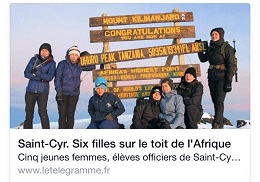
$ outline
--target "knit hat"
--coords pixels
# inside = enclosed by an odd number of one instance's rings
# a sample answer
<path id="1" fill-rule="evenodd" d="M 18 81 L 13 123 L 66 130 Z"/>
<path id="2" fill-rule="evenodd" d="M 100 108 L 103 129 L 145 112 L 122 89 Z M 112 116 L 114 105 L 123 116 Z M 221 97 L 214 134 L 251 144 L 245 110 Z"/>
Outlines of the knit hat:
<path id="1" fill-rule="evenodd" d="M 154 86 L 151 90 L 150 95 L 152 95 L 156 92 L 160 92 L 158 93 L 162 94 L 162 91 L 161 86 L 155 85 L 157 86 Z"/>
<path id="2" fill-rule="evenodd" d="M 73 46 L 68 49 L 68 55 L 67 53 L 68 56 L 72 54 L 75 54 L 79 56 L 80 58 L 80 51 L 76 45 Z"/>
<path id="3" fill-rule="evenodd" d="M 184 76 L 188 73 L 194 76 L 195 79 L 197 79 L 196 73 L 196 69 L 195 71 L 194 67 L 191 67 L 187 68 L 187 70 L 185 72 Z"/>
<path id="4" fill-rule="evenodd" d="M 88 51 L 84 51 L 80 53 L 80 57 L 86 56 L 90 54 Z"/>
<path id="5" fill-rule="evenodd" d="M 217 31 L 219 34 L 220 35 L 220 39 L 223 39 L 224 37 L 224 33 L 225 33 L 223 28 L 222 27 L 219 27 L 212 29 L 210 33 L 210 37 L 211 36 L 213 31 Z"/>
<path id="6" fill-rule="evenodd" d="M 105 88 L 103 89 L 107 91 L 107 80 L 103 77 L 97 77 L 97 79 L 95 81 L 95 89 L 100 87 Z"/>
<path id="7" fill-rule="evenodd" d="M 173 84 L 173 80 L 169 78 L 166 78 L 161 81 L 161 86 L 163 83 L 167 83 L 170 87 L 172 91 L 174 89 Z"/>
<path id="8" fill-rule="evenodd" d="M 49 51 L 50 55 L 52 54 L 51 45 L 48 43 L 44 43 L 40 46 L 39 51 L 39 56 L 42 49 L 47 49 Z"/>

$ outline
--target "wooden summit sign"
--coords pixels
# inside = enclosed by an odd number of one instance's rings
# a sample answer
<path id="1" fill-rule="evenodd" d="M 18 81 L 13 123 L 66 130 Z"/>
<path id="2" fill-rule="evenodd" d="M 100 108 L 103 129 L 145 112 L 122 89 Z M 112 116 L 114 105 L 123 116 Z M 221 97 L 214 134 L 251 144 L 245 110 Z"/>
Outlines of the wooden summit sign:
<path id="1" fill-rule="evenodd" d="M 139 28 L 123 29 L 101 30 L 91 30 L 90 33 L 90 41 L 91 43 L 100 42 L 106 42 L 125 41 L 146 40 L 159 39 L 163 39 L 184 38 L 194 38 L 195 36 L 195 27 L 193 26 L 170 26 L 166 27 L 149 27 Z"/>
<path id="2" fill-rule="evenodd" d="M 123 25 L 136 24 L 140 24 L 155 23 L 174 22 L 192 22 L 193 20 L 193 13 L 191 12 L 175 12 L 173 13 L 169 13 L 149 14 L 145 14 L 127 15 L 115 16 L 97 17 L 93 17 L 89 18 L 89 27 L 106 26 Z"/>
<path id="3" fill-rule="evenodd" d="M 208 42 L 207 41 L 204 41 L 200 42 L 196 42 L 177 44 L 166 45 L 151 47 L 135 49 L 123 50 L 111 52 L 102 53 L 98 54 L 92 54 L 81 57 L 80 58 L 80 64 L 81 66 L 102 64 L 120 62 L 129 61 L 142 59 L 146 59 L 166 56 L 171 55 L 187 54 L 201 52 L 206 50 L 208 46 Z"/>
<path id="4" fill-rule="evenodd" d="M 168 77 L 173 78 L 179 78 L 184 75 L 185 70 L 191 65 L 173 65 L 171 66 L 163 66 L 143 67 L 124 68 L 116 69 L 109 69 L 97 70 L 93 70 L 93 81 L 99 76 L 101 76 L 107 79 L 107 81 L 112 81 L 110 82 L 117 81 L 121 81 L 138 80 L 159 79 Z M 197 77 L 201 75 L 200 69 L 200 65 L 198 64 L 193 64 L 192 66 L 196 69 L 197 73 Z"/>
<path id="5" fill-rule="evenodd" d="M 202 52 L 206 51 L 208 47 L 208 41 L 196 42 L 182 43 L 182 38 L 195 38 L 195 26 L 180 26 L 179 22 L 193 22 L 193 12 L 179 12 L 177 8 L 170 13 L 144 14 L 113 16 L 108 16 L 104 14 L 100 17 L 93 17 L 89 18 L 89 27 L 95 27 L 102 26 L 102 30 L 90 30 L 90 43 L 103 42 L 103 53 L 92 54 L 80 57 L 80 66 L 95 65 L 100 65 L 100 70 L 92 70 L 93 75 L 92 76 L 94 82 L 99 75 L 106 78 L 108 82 L 108 92 L 115 94 L 120 98 L 133 98 L 149 96 L 153 86 L 159 84 L 121 86 L 117 86 L 117 81 L 144 80 L 171 78 L 179 78 L 183 76 L 185 71 L 191 65 L 185 65 L 183 54 L 186 54 Z M 110 52 L 109 46 L 109 42 L 126 41 L 153 40 L 155 39 L 173 39 L 172 44 L 151 47 L 122 50 Z M 137 67 L 121 68 L 117 69 L 117 62 L 133 61 L 136 60 L 163 57 L 165 57 L 168 56 L 166 61 L 165 66 Z M 172 21 L 173 25 L 154 27 L 134 27 L 136 28 L 123 27 L 120 29 L 108 29 L 109 26 L 124 25 L 159 23 L 164 23 Z M 174 55 L 178 55 L 179 61 L 179 65 L 171 65 L 172 59 Z M 193 64 L 192 66 L 196 69 L 198 78 L 201 75 L 200 64 Z M 174 83 L 175 87 L 180 83 Z"/>

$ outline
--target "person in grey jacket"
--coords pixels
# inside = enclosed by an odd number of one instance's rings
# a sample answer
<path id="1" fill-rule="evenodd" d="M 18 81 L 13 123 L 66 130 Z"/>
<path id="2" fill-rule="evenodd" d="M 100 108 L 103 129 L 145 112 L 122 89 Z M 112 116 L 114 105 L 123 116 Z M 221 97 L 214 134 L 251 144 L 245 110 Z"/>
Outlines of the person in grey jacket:
<path id="1" fill-rule="evenodd" d="M 56 71 L 55 79 L 54 81 L 55 85 L 55 89 L 57 93 L 56 96 L 56 100 L 58 105 L 59 115 L 59 129 L 73 129 L 74 125 L 74 117 L 78 100 L 79 99 L 80 91 L 81 80 L 80 78 L 82 71 L 90 71 L 96 68 L 95 65 L 87 66 L 79 66 L 78 64 L 80 57 L 80 51 L 77 46 L 74 45 L 67 50 L 65 58 L 66 59 L 59 62 Z M 90 53 L 85 53 L 88 54 Z"/>
<path id="2" fill-rule="evenodd" d="M 25 69 L 24 74 L 24 78 L 30 79 L 26 88 L 25 99 L 25 105 L 26 118 L 23 125 L 24 129 L 33 129 L 33 124 L 34 110 L 36 102 L 38 106 L 38 112 L 40 117 L 41 123 L 43 129 L 50 129 L 50 125 L 47 110 L 47 106 L 49 91 L 49 82 L 53 79 L 55 74 L 56 64 L 53 58 L 51 47 L 51 45 L 47 43 L 43 43 L 39 49 L 39 54 L 35 54 L 30 60 Z"/>
<path id="3" fill-rule="evenodd" d="M 185 105 L 184 105 L 182 96 L 177 94 L 177 92 L 173 87 L 173 82 L 170 78 L 166 78 L 161 81 L 162 92 L 163 90 L 162 96 L 163 96 L 160 103 L 161 113 L 159 114 L 160 122 L 159 127 L 162 129 L 185 129 L 186 127 L 184 121 Z"/>

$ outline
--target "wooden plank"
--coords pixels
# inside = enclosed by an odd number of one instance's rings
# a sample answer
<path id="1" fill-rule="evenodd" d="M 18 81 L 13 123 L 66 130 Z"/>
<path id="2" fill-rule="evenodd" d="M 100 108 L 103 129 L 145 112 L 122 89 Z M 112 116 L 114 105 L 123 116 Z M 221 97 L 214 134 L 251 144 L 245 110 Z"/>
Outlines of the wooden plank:
<path id="1" fill-rule="evenodd" d="M 91 30 L 90 33 L 90 41 L 91 43 L 100 42 L 107 42 L 126 41 L 147 40 L 159 39 L 163 39 L 184 38 L 194 38 L 195 36 L 195 26 L 166 26 L 164 27 L 151 27 L 137 28 L 123 29 L 101 30 Z"/>
<path id="2" fill-rule="evenodd" d="M 124 68 L 118 69 L 98 70 L 93 70 L 93 81 L 99 76 L 101 76 L 105 78 L 109 81 L 119 81 L 138 80 L 159 79 L 168 77 L 173 78 L 179 78 L 184 75 L 185 70 L 190 66 L 192 66 L 196 69 L 198 78 L 201 75 L 200 66 L 199 64 L 194 64 L 190 65 L 181 65 L 163 66 L 143 67 Z"/>
<path id="3" fill-rule="evenodd" d="M 158 23 L 171 22 L 193 22 L 194 20 L 193 16 L 193 12 L 180 12 L 176 13 L 167 13 L 149 14 L 145 14 L 125 15 L 114 16 L 98 17 L 93 17 L 89 18 L 89 27 L 106 26 L 124 25 L 137 24 Z"/>
<path id="4" fill-rule="evenodd" d="M 138 97 L 148 97 L 150 96 L 150 92 L 152 88 L 156 85 L 160 85 L 158 84 L 146 84 L 144 85 L 132 85 L 124 86 L 108 87 L 108 92 L 118 96 L 121 99 L 140 98 Z M 176 89 L 179 84 L 180 83 L 178 83 L 173 83 L 173 85 Z M 94 88 L 93 90 L 93 94 L 95 92 Z"/>
<path id="5" fill-rule="evenodd" d="M 121 62 L 137 60 L 141 59 L 145 59 L 161 57 L 172 55 L 187 54 L 201 52 L 206 51 L 208 46 L 208 42 L 207 41 L 203 41 L 201 42 L 196 42 L 177 44 L 166 45 L 151 47 L 135 49 L 123 50 L 105 53 L 93 54 L 88 55 L 81 57 L 80 58 L 80 66 L 93 65 L 97 65 L 106 63 L 110 63 Z"/>
<path id="6" fill-rule="evenodd" d="M 120 86 L 112 87 L 108 87 L 108 92 L 118 93 L 123 92 L 138 92 L 151 91 L 151 89 L 156 85 L 160 85 L 158 84 L 147 84 L 143 85 L 132 85 Z M 178 83 L 174 83 L 174 87 L 176 87 L 180 84 Z"/>

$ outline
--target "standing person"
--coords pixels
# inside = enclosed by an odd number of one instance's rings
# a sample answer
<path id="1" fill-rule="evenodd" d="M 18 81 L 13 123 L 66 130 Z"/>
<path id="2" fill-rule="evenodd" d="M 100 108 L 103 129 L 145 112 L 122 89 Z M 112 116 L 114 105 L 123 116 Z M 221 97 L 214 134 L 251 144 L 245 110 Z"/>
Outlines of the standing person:
<path id="1" fill-rule="evenodd" d="M 90 98 L 88 108 L 89 115 L 91 116 L 91 122 L 87 129 L 118 129 L 120 128 L 120 124 L 118 122 L 118 116 L 119 116 L 126 111 L 121 101 L 118 97 L 111 93 L 107 92 L 107 81 L 105 78 L 101 77 L 97 77 L 95 81 L 95 91 L 94 95 Z"/>
<path id="2" fill-rule="evenodd" d="M 132 121 L 133 122 L 130 127 L 132 129 L 158 129 L 160 109 L 160 101 L 162 97 L 162 91 L 161 86 L 154 86 L 151 91 L 150 94 L 149 99 L 147 100 L 143 98 L 139 98 L 141 99 L 137 100 L 137 104 L 134 109 L 134 113 Z"/>
<path id="3" fill-rule="evenodd" d="M 198 124 L 201 119 L 203 113 L 202 104 L 201 106 L 203 91 L 203 85 L 197 80 L 196 71 L 193 67 L 189 67 L 185 72 L 184 76 L 181 78 L 181 82 L 178 87 L 177 89 L 177 93 L 181 95 L 183 97 L 183 101 L 185 105 L 185 109 L 184 120 L 186 127 L 186 129 L 197 129 L 198 127 L 197 123 Z"/>
<path id="4" fill-rule="evenodd" d="M 173 82 L 170 78 L 166 78 L 161 81 L 162 92 L 163 90 L 162 96 L 163 96 L 160 103 L 161 113 L 159 114 L 160 122 L 159 127 L 163 129 L 185 129 L 186 127 L 184 121 L 184 117 L 185 107 L 182 96 L 177 94 L 177 92 L 174 88 L 173 86 Z"/>
<path id="5" fill-rule="evenodd" d="M 25 99 L 25 105 L 26 118 L 24 122 L 24 129 L 33 129 L 33 124 L 34 110 L 36 102 L 38 106 L 38 112 L 40 117 L 41 123 L 43 129 L 50 129 L 50 125 L 47 110 L 47 106 L 49 91 L 49 82 L 53 79 L 55 74 L 56 64 L 53 58 L 51 47 L 51 45 L 47 43 L 43 43 L 39 49 L 39 53 L 30 59 L 25 69 L 24 73 L 24 77 L 30 79 L 26 88 Z"/>
<path id="6" fill-rule="evenodd" d="M 224 42 L 224 29 L 220 27 L 212 29 L 210 33 L 211 39 L 210 43 L 209 48 L 205 53 L 201 52 L 197 54 L 201 62 L 209 61 L 210 65 L 208 69 L 208 82 L 211 98 L 214 105 L 215 114 L 214 119 L 212 126 L 212 129 L 223 129 L 223 125 L 224 119 L 223 115 L 224 111 L 224 102 L 226 95 L 226 93 L 232 91 L 232 84 L 234 64 L 233 60 L 235 55 L 233 49 L 230 45 L 227 45 L 225 49 L 225 60 L 222 55 L 221 50 L 221 46 Z"/>
<path id="7" fill-rule="evenodd" d="M 65 57 L 66 59 L 59 62 L 56 71 L 55 79 L 54 81 L 55 85 L 55 89 L 57 93 L 56 96 L 56 100 L 58 105 L 59 117 L 59 129 L 73 129 L 74 125 L 74 117 L 78 100 L 79 99 L 80 91 L 81 80 L 80 78 L 82 71 L 90 71 L 96 68 L 94 65 L 88 66 L 79 66 L 80 52 L 77 46 L 74 45 L 67 50 Z"/>

